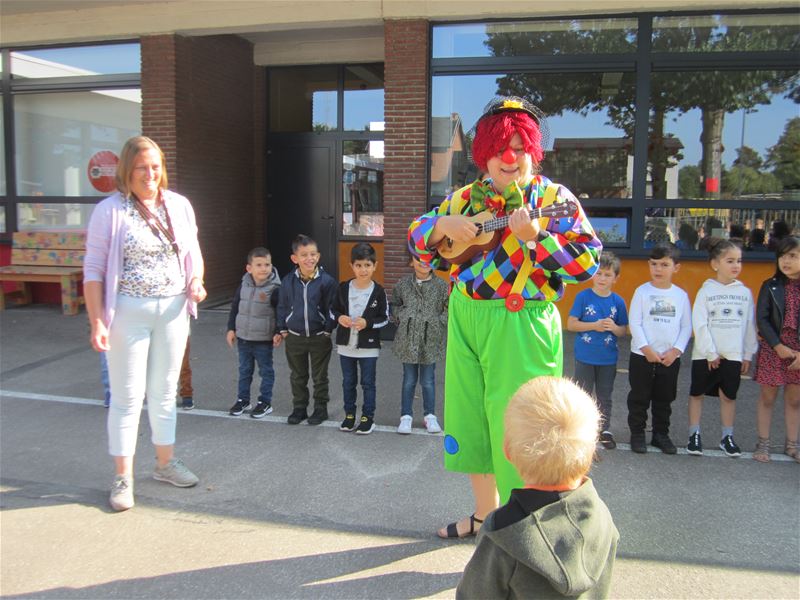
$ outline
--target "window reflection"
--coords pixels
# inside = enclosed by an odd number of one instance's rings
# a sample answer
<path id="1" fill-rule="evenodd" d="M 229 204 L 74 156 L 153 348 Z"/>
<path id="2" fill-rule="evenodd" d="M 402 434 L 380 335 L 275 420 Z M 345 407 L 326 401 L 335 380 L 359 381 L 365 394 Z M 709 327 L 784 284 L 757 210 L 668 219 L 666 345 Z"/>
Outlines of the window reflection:
<path id="1" fill-rule="evenodd" d="M 90 162 L 95 155 L 103 151 L 119 152 L 125 140 L 141 132 L 141 92 L 137 89 L 20 95 L 16 96 L 14 103 L 17 192 L 19 196 L 98 196 L 106 194 L 93 186 L 89 173 Z"/>
<path id="2" fill-rule="evenodd" d="M 544 145 L 546 153 L 542 166 L 543 174 L 571 189 L 575 194 L 593 198 L 630 198 L 632 194 L 634 105 L 635 99 L 634 74 L 618 72 L 596 72 L 573 74 L 539 74 L 525 73 L 434 77 L 432 89 L 431 156 L 431 200 L 438 203 L 445 195 L 473 180 L 478 174 L 467 158 L 471 143 L 471 131 L 486 102 L 496 95 L 514 95 L 526 97 L 539 106 L 548 116 L 550 138 Z"/>
<path id="3" fill-rule="evenodd" d="M 797 71 L 716 71 L 681 73 L 653 73 L 647 197 L 666 199 L 676 198 L 707 199 L 768 198 L 774 200 L 792 200 L 791 190 L 800 187 L 798 171 L 786 164 L 797 164 L 796 140 L 800 133 L 800 118 L 795 100 L 800 80 Z"/>
<path id="4" fill-rule="evenodd" d="M 463 24 L 436 26 L 433 31 L 433 58 L 512 56 L 617 53 L 636 52 L 637 19 L 596 18 L 592 19 L 567 19 L 546 21 Z"/>
<path id="5" fill-rule="evenodd" d="M 370 122 L 384 122 L 384 68 L 383 63 L 378 64 L 356 65 L 346 66 L 344 78 L 344 130 L 349 131 L 375 131 L 370 126 Z"/>
<path id="6" fill-rule="evenodd" d="M 764 208 L 751 209 L 723 208 L 710 209 L 705 207 L 689 208 L 678 208 L 662 207 L 649 209 L 645 221 L 645 236 L 644 247 L 649 248 L 661 242 L 672 242 L 683 250 L 706 250 L 710 237 L 719 237 L 736 241 L 749 251 L 756 252 L 764 252 L 773 251 L 778 239 L 785 235 L 800 235 L 800 211 L 769 207 L 766 204 Z M 800 193 L 796 199 L 800 201 Z M 596 221 L 592 218 L 593 226 Z"/>
<path id="7" fill-rule="evenodd" d="M 17 231 L 36 230 L 69 229 L 86 229 L 95 204 L 79 204 L 73 203 L 69 204 L 51 203 L 18 203 L 17 208 Z"/>
<path id="8" fill-rule="evenodd" d="M 657 52 L 785 51 L 800 49 L 800 15 L 796 13 L 787 14 L 731 15 L 694 15 L 655 17 L 653 21 L 653 50 Z"/>
<path id="9" fill-rule="evenodd" d="M 19 50 L 11 53 L 11 74 L 14 79 L 30 79 L 52 77 L 69 77 L 106 74 L 140 73 L 140 46 L 137 42 L 127 44 L 114 44 L 42 49 L 34 50 Z"/>
<path id="10" fill-rule="evenodd" d="M 269 82 L 270 114 L 270 130 L 285 132 L 315 132 L 332 131 L 337 129 L 337 113 L 338 109 L 337 96 L 338 78 L 336 66 L 315 66 L 310 67 L 270 68 Z"/>
<path id="11" fill-rule="evenodd" d="M 343 160 L 342 183 L 343 187 L 342 226 L 342 234 L 348 236 L 356 236 L 379 237 L 383 236 L 383 187 L 384 157 L 382 141 L 362 141 L 344 141 L 343 146 Z"/>

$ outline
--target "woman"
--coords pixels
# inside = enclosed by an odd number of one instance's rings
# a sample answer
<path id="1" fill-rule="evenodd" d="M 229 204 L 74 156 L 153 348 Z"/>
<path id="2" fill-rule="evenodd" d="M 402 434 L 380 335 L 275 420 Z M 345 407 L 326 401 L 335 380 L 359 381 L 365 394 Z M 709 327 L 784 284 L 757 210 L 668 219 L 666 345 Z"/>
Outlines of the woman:
<path id="1" fill-rule="evenodd" d="M 424 263 L 436 266 L 440 259 L 436 246 L 447 239 L 458 245 L 474 241 L 479 228 L 467 217 L 488 211 L 507 220 L 497 243 L 459 264 L 453 264 L 450 271 L 453 291 L 450 298 L 445 386 L 445 467 L 449 470 L 469 473 L 475 500 L 475 513 L 437 531 L 440 537 L 464 537 L 474 535 L 487 514 L 508 499 L 511 488 L 523 486 L 518 474 L 503 453 L 503 419 L 507 402 L 523 382 L 540 375 L 562 375 L 561 321 L 554 302 L 562 297 L 565 283 L 589 280 L 597 268 L 597 256 L 602 247 L 577 200 L 569 191 L 536 174 L 543 158 L 540 111 L 522 99 L 511 97 L 491 101 L 477 124 L 473 147 L 473 161 L 486 176 L 450 195 L 438 208 L 416 219 L 409 228 L 409 248 Z M 568 201 L 574 202 L 564 218 L 532 219 L 527 209 Z"/>
<path id="2" fill-rule="evenodd" d="M 175 393 L 189 328 L 188 315 L 196 316 L 196 304 L 207 297 L 203 282 L 204 266 L 198 242 L 194 212 L 187 199 L 167 190 L 167 176 L 163 153 L 156 143 L 143 135 L 128 140 L 122 150 L 116 173 L 117 193 L 100 202 L 93 212 L 87 232 L 87 250 L 84 263 L 84 291 L 91 330 L 91 344 L 95 350 L 107 352 L 111 390 L 111 403 L 108 416 L 109 453 L 114 457 L 116 473 L 110 496 L 111 508 L 120 511 L 133 507 L 133 463 L 142 404 L 146 396 L 157 463 L 153 477 L 180 487 L 195 486 L 199 479 L 173 455 L 176 420 Z"/>

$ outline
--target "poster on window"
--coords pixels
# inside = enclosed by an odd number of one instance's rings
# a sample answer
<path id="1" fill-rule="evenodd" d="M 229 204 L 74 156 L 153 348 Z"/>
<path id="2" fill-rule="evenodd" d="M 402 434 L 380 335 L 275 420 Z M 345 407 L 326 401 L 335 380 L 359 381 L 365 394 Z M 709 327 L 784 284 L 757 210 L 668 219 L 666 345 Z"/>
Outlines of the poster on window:
<path id="1" fill-rule="evenodd" d="M 117 155 L 111 151 L 99 151 L 92 156 L 89 161 L 87 172 L 89 180 L 92 186 L 99 191 L 105 193 L 112 192 L 115 188 L 115 174 L 118 161 Z"/>

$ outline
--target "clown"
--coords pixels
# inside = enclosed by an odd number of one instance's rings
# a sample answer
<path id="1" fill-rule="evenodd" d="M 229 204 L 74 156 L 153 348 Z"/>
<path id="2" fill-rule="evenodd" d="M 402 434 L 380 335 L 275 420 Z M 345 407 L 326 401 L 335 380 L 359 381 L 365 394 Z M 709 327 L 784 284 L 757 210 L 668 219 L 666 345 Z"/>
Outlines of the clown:
<path id="1" fill-rule="evenodd" d="M 448 470 L 469 473 L 475 501 L 475 512 L 437 532 L 443 538 L 474 536 L 486 515 L 508 499 L 511 489 L 522 486 L 522 481 L 503 450 L 503 418 L 508 401 L 524 382 L 541 375 L 562 375 L 562 344 L 560 315 L 554 303 L 563 296 L 565 284 L 589 280 L 594 273 L 602 246 L 574 195 L 538 173 L 544 154 L 542 147 L 542 116 L 538 109 L 521 98 L 507 97 L 490 102 L 477 124 L 472 148 L 473 160 L 485 176 L 452 194 L 437 208 L 412 221 L 407 238 L 411 251 L 422 262 L 436 267 L 442 260 L 436 247 L 448 238 L 455 243 L 469 243 L 480 230 L 469 217 L 488 210 L 508 221 L 496 245 L 449 269 L 452 288 L 450 297 L 445 385 L 445 466 Z M 568 200 L 575 204 L 568 217 L 532 219 L 529 210 Z"/>

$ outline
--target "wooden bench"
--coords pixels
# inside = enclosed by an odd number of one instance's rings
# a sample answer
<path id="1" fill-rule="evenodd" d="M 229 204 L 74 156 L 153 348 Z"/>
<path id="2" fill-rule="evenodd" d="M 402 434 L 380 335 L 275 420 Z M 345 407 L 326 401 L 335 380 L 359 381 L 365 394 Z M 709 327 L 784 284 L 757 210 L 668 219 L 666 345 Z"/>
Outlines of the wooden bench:
<path id="1" fill-rule="evenodd" d="M 86 239 L 85 232 L 55 232 L 37 231 L 33 232 L 13 232 L 11 264 L 0 268 L 0 281 L 9 281 L 18 282 L 22 285 L 20 304 L 31 303 L 31 291 L 28 283 L 38 282 L 59 283 L 61 287 L 61 298 L 63 313 L 67 315 L 76 315 L 84 299 L 78 293 L 78 284 L 82 281 Z M 0 311 L 5 309 L 5 294 L 0 285 Z"/>

